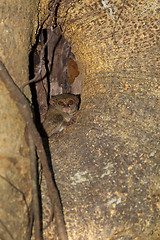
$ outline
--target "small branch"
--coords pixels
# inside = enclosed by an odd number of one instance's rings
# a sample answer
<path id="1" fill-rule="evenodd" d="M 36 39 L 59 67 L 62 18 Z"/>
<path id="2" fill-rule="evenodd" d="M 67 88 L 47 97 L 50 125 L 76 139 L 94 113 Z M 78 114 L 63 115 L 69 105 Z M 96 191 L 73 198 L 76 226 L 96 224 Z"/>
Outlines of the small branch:
<path id="1" fill-rule="evenodd" d="M 43 239 L 42 230 L 41 226 L 42 226 L 41 222 L 40 209 L 40 205 L 38 193 L 38 184 L 37 167 L 37 160 L 35 152 L 35 146 L 32 138 L 30 134 L 29 132 L 28 134 L 28 128 L 27 130 L 27 134 L 29 146 L 30 154 L 30 160 L 31 178 L 32 193 L 33 203 L 33 211 L 35 223 L 35 238 L 36 240 L 40 240 Z"/>
<path id="2" fill-rule="evenodd" d="M 35 126 L 31 109 L 28 101 L 17 85 L 15 83 L 9 74 L 7 70 L 1 61 L 0 62 L 0 76 L 1 80 L 5 85 L 9 92 L 11 97 L 15 102 L 19 110 L 19 111 L 27 125 L 28 129 L 34 143 L 37 148 L 37 152 L 41 161 L 49 193 L 49 196 L 53 206 L 55 219 L 58 233 L 59 235 L 59 239 L 62 240 L 66 240 L 68 239 L 63 215 L 62 207 L 59 196 L 58 191 L 53 181 L 52 177 L 52 173 L 49 167 L 45 150 L 40 135 Z"/>

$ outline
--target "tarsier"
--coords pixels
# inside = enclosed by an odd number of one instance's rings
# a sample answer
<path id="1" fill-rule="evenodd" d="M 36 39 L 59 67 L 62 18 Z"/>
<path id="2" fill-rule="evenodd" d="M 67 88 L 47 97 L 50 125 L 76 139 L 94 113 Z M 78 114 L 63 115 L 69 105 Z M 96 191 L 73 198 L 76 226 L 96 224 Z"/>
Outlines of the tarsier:
<path id="1" fill-rule="evenodd" d="M 79 98 L 77 95 L 71 94 L 69 94 L 65 93 L 67 94 L 62 94 L 54 96 L 50 99 L 50 103 L 43 125 L 45 131 L 48 136 L 49 137 L 55 133 L 57 133 L 61 131 L 68 126 L 71 121 L 73 120 L 75 115 L 78 110 L 79 104 Z"/>

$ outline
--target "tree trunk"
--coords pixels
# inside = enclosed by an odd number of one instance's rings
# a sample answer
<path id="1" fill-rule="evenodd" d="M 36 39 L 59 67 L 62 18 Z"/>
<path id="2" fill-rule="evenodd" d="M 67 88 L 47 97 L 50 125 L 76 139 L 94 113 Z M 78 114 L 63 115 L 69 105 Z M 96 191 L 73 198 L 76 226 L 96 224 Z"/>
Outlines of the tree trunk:
<path id="1" fill-rule="evenodd" d="M 0 129 L 0 163 L 1 161 L 0 173 L 0 239 L 15 239 L 17 240 L 28 239 L 30 216 L 30 208 L 32 197 L 31 193 L 30 172 L 30 159 L 28 147 L 25 138 L 25 123 L 17 108 L 16 103 L 10 96 L 8 91 L 0 79 L 0 122 L 1 120 Z M 20 88 L 29 78 L 28 65 L 29 67 L 29 54 L 31 46 L 35 42 L 35 38 L 41 23 L 44 21 L 44 17 L 47 18 L 47 8 L 48 2 L 46 1 L 23 1 L 24 0 L 18 1 L 1 0 L 1 25 L 1 60 L 5 65 L 13 79 Z M 25 91 L 28 98 L 30 98 L 30 92 L 28 86 Z M 38 12 L 38 6 L 41 7 L 44 9 Z"/>
<path id="2" fill-rule="evenodd" d="M 51 138 L 50 143 L 56 180 L 61 194 L 69 236 L 69 239 L 139 239 L 159 239 L 160 233 L 160 221 L 159 212 L 160 208 L 159 143 L 159 115 L 160 109 L 158 100 L 160 93 L 158 79 L 159 75 L 158 40 L 158 1 L 99 1 L 83 0 L 81 1 L 62 1 L 58 13 L 58 22 L 61 27 L 65 37 L 70 43 L 84 81 L 82 85 L 81 105 L 76 122 L 57 137 Z"/>
<path id="3" fill-rule="evenodd" d="M 64 207 L 65 217 L 68 229 L 69 239 L 144 239 L 159 239 L 160 233 L 159 227 L 160 223 L 159 212 L 160 207 L 159 176 L 159 97 L 159 84 L 158 79 L 159 75 L 158 40 L 158 1 L 144 1 L 134 2 L 122 0 L 118 1 L 107 1 L 76 0 L 72 1 L 61 1 L 58 12 L 58 21 L 67 39 L 72 45 L 72 50 L 76 57 L 83 79 L 82 100 L 76 123 L 57 137 L 51 139 L 50 143 L 55 174 Z M 25 125 L 12 98 L 5 87 L 1 82 L 0 87 L 0 114 L 1 118 L 0 133 L 0 156 L 1 160 L 0 179 L 0 187 L 1 191 L 0 202 L 1 209 L 0 230 L 0 239 L 27 239 L 30 206 L 31 200 L 29 151 L 24 137 Z M 2 15 L 1 29 L 2 38 L 1 45 L 2 49 L 1 58 L 19 87 L 28 80 L 28 57 L 31 46 L 35 41 L 35 36 L 42 23 L 47 16 L 47 9 L 48 3 L 44 1 L 11 1 L 2 1 Z M 47 231 L 45 239 L 50 239 L 51 232 Z M 28 97 L 30 97 L 29 87 L 25 92 Z"/>

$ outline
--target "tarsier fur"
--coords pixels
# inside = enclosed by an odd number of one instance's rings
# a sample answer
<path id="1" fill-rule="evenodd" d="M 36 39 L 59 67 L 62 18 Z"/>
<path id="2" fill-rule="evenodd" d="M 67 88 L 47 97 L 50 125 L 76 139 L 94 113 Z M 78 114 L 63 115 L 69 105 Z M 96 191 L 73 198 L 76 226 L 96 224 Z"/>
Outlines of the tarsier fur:
<path id="1" fill-rule="evenodd" d="M 78 96 L 73 94 L 65 93 L 66 94 L 62 94 L 51 97 L 50 102 L 50 103 L 43 125 L 45 131 L 49 138 L 52 134 L 62 131 L 67 126 L 68 126 L 70 121 L 74 118 L 75 115 L 78 110 L 79 104 L 79 98 Z"/>

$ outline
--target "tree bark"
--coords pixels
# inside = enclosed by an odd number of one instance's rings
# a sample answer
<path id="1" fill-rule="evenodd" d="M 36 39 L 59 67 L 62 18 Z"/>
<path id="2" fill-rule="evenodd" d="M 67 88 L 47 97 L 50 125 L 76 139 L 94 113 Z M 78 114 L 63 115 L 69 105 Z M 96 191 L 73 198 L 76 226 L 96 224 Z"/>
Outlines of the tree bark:
<path id="1" fill-rule="evenodd" d="M 0 239 L 18 239 L 16 240 L 28 239 L 30 218 L 30 208 L 32 197 L 31 192 L 30 169 L 30 157 L 28 147 L 25 138 L 25 124 L 21 115 L 17 108 L 16 103 L 14 102 L 5 86 L 0 79 L 0 118 L 1 122 L 0 127 L 0 161 L 1 165 L 0 172 L 0 193 Z M 2 0 L 0 8 L 1 24 L 1 44 L 0 48 L 1 56 L 1 60 L 5 65 L 13 79 L 19 87 L 29 79 L 29 73 L 28 69 L 29 63 L 29 53 L 32 45 L 33 45 L 40 26 L 49 13 L 47 1 L 11 1 L 4 1 Z M 31 96 L 28 86 L 25 90 L 26 95 L 30 100 Z M 43 7 L 43 10 L 38 10 L 38 7 Z"/>
<path id="2" fill-rule="evenodd" d="M 58 21 L 66 39 L 70 42 L 83 79 L 80 110 L 78 114 L 76 123 L 58 136 L 50 139 L 50 144 L 56 180 L 61 194 L 69 235 L 69 239 L 139 239 L 158 239 L 160 235 L 160 221 L 159 212 L 160 208 L 159 175 L 159 116 L 160 108 L 159 104 L 160 88 L 158 80 L 159 75 L 158 40 L 158 2 L 152 1 L 99 1 L 84 0 L 80 1 L 62 1 L 58 13 Z"/>
<path id="3" fill-rule="evenodd" d="M 78 0 L 76 1 L 61 1 L 58 13 L 58 21 L 66 38 L 70 41 L 83 78 L 83 83 L 81 108 L 78 115 L 76 123 L 50 142 L 56 179 L 60 190 L 70 239 L 116 239 L 120 238 L 127 239 L 158 239 L 160 234 L 159 227 L 160 223 L 159 214 L 160 205 L 159 178 L 159 94 L 159 84 L 158 79 L 159 75 L 158 40 L 158 1 L 141 1 L 137 2 L 125 1 L 104 1 Z M 31 202 L 29 158 L 29 153 L 24 136 L 25 125 L 14 102 L 5 87 L 1 82 L 0 87 L 0 114 L 1 118 L 0 131 L 0 156 L 1 160 L 0 179 L 1 194 L 0 199 L 1 214 L 0 225 L 0 239 L 27 239 L 29 207 Z M 16 83 L 20 86 L 28 80 L 28 57 L 31 46 L 35 41 L 36 34 L 47 16 L 48 1 L 11 1 L 2 1 L 2 13 L 1 32 L 2 36 L 1 47 L 1 58 Z M 50 239 L 51 232 L 47 231 L 45 239 Z M 30 98 L 30 92 L 26 89 L 25 94 Z"/>

